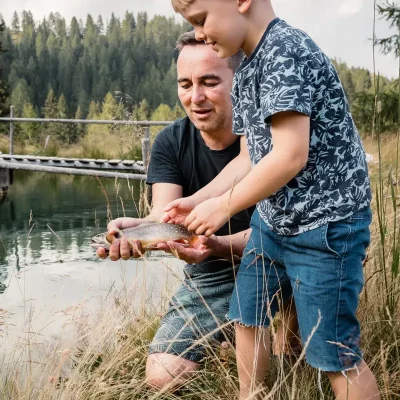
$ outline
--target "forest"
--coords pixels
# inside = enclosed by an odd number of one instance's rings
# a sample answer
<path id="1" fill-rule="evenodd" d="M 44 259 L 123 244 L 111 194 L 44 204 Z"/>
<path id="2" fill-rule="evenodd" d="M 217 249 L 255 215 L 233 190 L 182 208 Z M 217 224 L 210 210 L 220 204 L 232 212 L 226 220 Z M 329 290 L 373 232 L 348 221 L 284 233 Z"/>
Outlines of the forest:
<path id="1" fill-rule="evenodd" d="M 9 116 L 9 105 L 15 106 L 15 116 L 24 117 L 109 119 L 172 120 L 183 115 L 176 93 L 176 65 L 177 53 L 174 49 L 176 40 L 181 33 L 190 29 L 188 23 L 182 23 L 171 17 L 155 16 L 151 20 L 145 12 L 133 13 L 128 11 L 122 19 L 112 14 L 105 24 L 101 14 L 95 19 L 89 14 L 84 22 L 75 18 L 67 22 L 59 13 L 52 13 L 38 23 L 30 11 L 15 12 L 9 27 L 0 15 L 0 116 Z M 350 103 L 353 116 L 361 133 L 371 132 L 376 104 L 374 91 L 379 90 L 379 108 L 382 132 L 394 130 L 398 120 L 398 81 L 376 76 L 365 68 L 349 67 L 344 61 L 333 59 Z M 75 128 L 57 125 L 58 140 L 67 143 L 75 143 L 85 132 L 85 128 Z M 25 124 L 18 129 L 18 137 L 24 141 L 36 137 L 37 124 Z"/>

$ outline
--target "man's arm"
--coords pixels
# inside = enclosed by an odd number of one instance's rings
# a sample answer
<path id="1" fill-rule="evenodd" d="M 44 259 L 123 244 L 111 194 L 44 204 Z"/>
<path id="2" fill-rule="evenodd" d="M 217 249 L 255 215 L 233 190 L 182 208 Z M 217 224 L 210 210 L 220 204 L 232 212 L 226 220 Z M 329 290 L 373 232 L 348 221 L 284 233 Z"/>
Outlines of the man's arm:
<path id="1" fill-rule="evenodd" d="M 240 258 L 246 245 L 252 229 L 249 229 L 232 235 L 222 236 L 213 235 L 209 237 L 203 236 L 199 236 L 199 238 L 193 245 L 193 247 L 186 247 L 181 244 L 172 241 L 165 243 L 160 243 L 157 247 L 160 249 L 170 253 L 176 257 L 190 264 L 198 263 L 211 256 L 230 260 Z"/>
<path id="2" fill-rule="evenodd" d="M 247 243 L 251 232 L 251 228 L 237 233 L 232 235 L 218 237 L 218 247 L 213 255 L 218 256 L 224 258 L 231 259 L 232 256 L 241 258 L 245 247 Z"/>
<path id="3" fill-rule="evenodd" d="M 163 210 L 166 205 L 170 202 L 179 198 L 183 196 L 183 190 L 182 186 L 176 184 L 164 183 L 156 183 L 152 185 L 152 202 L 153 206 L 149 216 L 156 221 L 159 221 L 164 213 Z"/>

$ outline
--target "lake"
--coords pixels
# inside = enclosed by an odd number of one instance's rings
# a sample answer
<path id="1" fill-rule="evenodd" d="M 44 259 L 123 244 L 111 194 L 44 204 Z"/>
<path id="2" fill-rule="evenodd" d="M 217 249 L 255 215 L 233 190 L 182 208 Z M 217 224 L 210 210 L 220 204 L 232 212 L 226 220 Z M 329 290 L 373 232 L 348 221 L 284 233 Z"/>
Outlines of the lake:
<path id="1" fill-rule="evenodd" d="M 106 179 L 98 180 L 94 177 L 85 177 L 33 172 L 15 171 L 14 181 L 6 198 L 0 202 L 0 353 L 4 352 L 24 330 L 29 318 L 29 329 L 39 332 L 44 341 L 59 338 L 65 331 L 64 310 L 81 305 L 93 310 L 99 307 L 112 291 L 124 288 L 135 288 L 135 299 L 131 307 L 158 309 L 165 306 L 181 275 L 183 262 L 160 252 L 153 252 L 143 260 L 113 261 L 97 259 L 95 251 L 90 245 L 90 238 L 106 229 L 108 215 L 113 218 L 138 215 L 136 205 L 140 196 L 140 183 L 136 181 Z"/>

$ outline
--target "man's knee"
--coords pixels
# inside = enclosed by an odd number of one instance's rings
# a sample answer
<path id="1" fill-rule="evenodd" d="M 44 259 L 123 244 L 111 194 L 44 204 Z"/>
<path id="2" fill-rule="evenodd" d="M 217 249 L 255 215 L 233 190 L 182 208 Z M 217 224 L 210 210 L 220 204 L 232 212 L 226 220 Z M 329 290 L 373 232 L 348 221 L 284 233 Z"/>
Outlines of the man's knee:
<path id="1" fill-rule="evenodd" d="M 164 353 L 156 353 L 150 355 L 147 360 L 146 367 L 146 383 L 151 387 L 158 389 L 165 389 L 167 390 L 172 389 L 181 384 L 192 377 L 195 372 L 199 369 L 199 364 L 175 355 Z"/>

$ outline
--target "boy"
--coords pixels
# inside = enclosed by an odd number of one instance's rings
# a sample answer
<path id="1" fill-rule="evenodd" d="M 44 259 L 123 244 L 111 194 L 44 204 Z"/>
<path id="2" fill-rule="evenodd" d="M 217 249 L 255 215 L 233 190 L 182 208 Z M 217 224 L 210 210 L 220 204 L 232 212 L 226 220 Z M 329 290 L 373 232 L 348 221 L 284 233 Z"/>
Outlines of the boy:
<path id="1" fill-rule="evenodd" d="M 270 0 L 172 0 L 173 6 L 195 28 L 196 38 L 210 44 L 222 59 L 242 49 L 247 57 L 236 72 L 232 91 L 234 132 L 241 135 L 241 153 L 220 174 L 214 181 L 193 196 L 172 202 L 165 208 L 166 214 L 163 220 L 178 223 L 184 222 L 189 229 L 199 234 L 211 235 L 233 215 L 257 203 L 251 222 L 252 231 L 238 274 L 228 316 L 236 322 L 237 359 L 240 383 L 240 398 L 248 398 L 253 388 L 261 385 L 268 365 L 269 339 L 265 332 L 278 308 L 278 300 L 284 301 L 293 294 L 297 308 L 302 340 L 307 343 L 306 356 L 308 364 L 327 372 L 337 399 L 379 399 L 379 393 L 373 374 L 363 360 L 359 346 L 360 330 L 355 314 L 363 281 L 362 261 L 369 242 L 370 207 L 371 195 L 364 151 L 342 87 L 335 70 L 328 58 L 305 33 L 276 18 Z"/>

